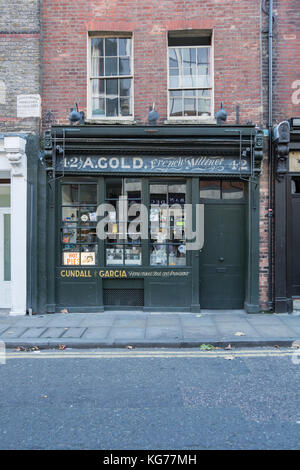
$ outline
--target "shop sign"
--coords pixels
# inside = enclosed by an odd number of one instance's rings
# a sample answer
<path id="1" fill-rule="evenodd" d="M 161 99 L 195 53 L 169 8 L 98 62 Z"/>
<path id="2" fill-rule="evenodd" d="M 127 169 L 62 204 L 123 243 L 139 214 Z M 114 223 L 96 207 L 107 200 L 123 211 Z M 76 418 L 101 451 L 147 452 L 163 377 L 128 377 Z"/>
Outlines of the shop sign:
<path id="1" fill-rule="evenodd" d="M 167 269 L 163 270 L 138 270 L 116 269 L 112 269 L 102 268 L 93 270 L 91 269 L 85 269 L 81 267 L 77 269 L 70 269 L 64 268 L 59 270 L 59 277 L 64 278 L 104 278 L 108 279 L 139 278 L 144 278 L 148 277 L 157 278 L 186 278 L 190 275 L 190 271 L 182 270 Z"/>
<path id="2" fill-rule="evenodd" d="M 151 156 L 139 157 L 134 157 L 82 156 L 70 157 L 66 158 L 58 157 L 57 162 L 57 171 L 64 171 L 100 172 L 102 173 L 115 171 L 124 173 L 128 172 L 143 173 L 172 173 L 217 174 L 246 174 L 250 172 L 250 165 L 249 158 L 240 159 L 232 157 L 212 156 L 183 157 L 179 156 L 169 157 L 155 157 Z"/>

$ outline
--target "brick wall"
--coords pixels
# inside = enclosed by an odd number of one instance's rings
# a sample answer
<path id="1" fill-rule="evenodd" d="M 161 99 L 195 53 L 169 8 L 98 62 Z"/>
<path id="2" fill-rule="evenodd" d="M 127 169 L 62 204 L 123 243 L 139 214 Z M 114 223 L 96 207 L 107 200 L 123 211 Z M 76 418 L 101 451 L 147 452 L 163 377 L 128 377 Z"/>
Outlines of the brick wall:
<path id="1" fill-rule="evenodd" d="M 8 1 L 1 1 L 0 6 L 0 131 L 36 131 L 39 127 L 39 118 L 17 118 L 17 95 L 26 94 L 40 94 L 40 0 L 10 0 Z"/>
<path id="2" fill-rule="evenodd" d="M 259 29 L 260 31 L 260 0 L 175 0 L 154 0 L 150 1 L 122 0 L 75 0 L 43 0 L 44 69 L 43 98 L 44 110 L 57 123 L 67 123 L 68 110 L 77 99 L 80 109 L 86 112 L 87 66 L 87 35 L 89 31 L 128 31 L 134 33 L 134 88 L 135 118 L 137 122 L 146 122 L 149 104 L 154 101 L 163 122 L 167 117 L 167 31 L 182 29 L 213 29 L 214 35 L 215 108 L 218 109 L 222 100 L 228 115 L 228 123 L 235 123 L 235 105 L 240 105 L 240 118 L 242 123 L 249 121 L 260 123 L 261 115 Z"/>
<path id="3" fill-rule="evenodd" d="M 274 91 L 273 95 L 274 105 L 274 122 L 277 123 L 282 120 L 300 115 L 300 4 L 299 0 L 274 0 L 274 13 L 275 17 L 274 34 Z"/>

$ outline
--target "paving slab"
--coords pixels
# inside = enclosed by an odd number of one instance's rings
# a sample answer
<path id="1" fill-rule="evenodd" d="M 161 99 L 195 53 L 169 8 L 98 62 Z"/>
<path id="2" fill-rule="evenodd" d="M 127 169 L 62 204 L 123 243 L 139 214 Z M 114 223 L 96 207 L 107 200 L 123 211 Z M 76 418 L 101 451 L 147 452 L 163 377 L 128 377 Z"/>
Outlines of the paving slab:
<path id="1" fill-rule="evenodd" d="M 122 327 L 117 328 L 113 327 L 110 331 L 108 336 L 107 339 L 116 339 L 120 340 L 121 339 L 125 340 L 134 339 L 140 339 L 138 340 L 144 339 L 145 335 L 145 328 L 129 328 L 131 327 L 125 328 L 120 328 Z"/>
<path id="2" fill-rule="evenodd" d="M 117 327 L 126 328 L 145 328 L 146 324 L 146 318 L 132 318 L 130 317 L 125 319 L 123 318 L 116 318 L 113 324 L 113 328 L 119 328 Z"/>
<path id="3" fill-rule="evenodd" d="M 16 327 L 12 326 L 14 327 L 10 327 L 0 336 L 5 339 L 18 338 L 26 331 L 26 328 L 22 327 Z"/>
<path id="4" fill-rule="evenodd" d="M 109 327 L 93 327 L 91 328 L 87 328 L 85 332 L 83 333 L 82 338 L 82 339 L 91 340 L 102 340 L 106 338 L 111 328 Z"/>
<path id="5" fill-rule="evenodd" d="M 168 327 L 162 326 L 164 327 L 154 326 L 148 326 L 146 330 L 146 334 L 145 338 L 148 339 L 165 339 L 163 340 L 174 339 L 181 340 L 182 338 L 182 331 L 180 327 Z"/>
<path id="6" fill-rule="evenodd" d="M 110 327 L 112 326 L 116 316 L 112 315 L 98 316 L 92 315 L 88 316 L 87 314 L 86 318 L 81 321 L 80 324 L 81 327 L 102 327 L 100 326 L 106 327 Z"/>
<path id="7" fill-rule="evenodd" d="M 60 328 L 52 327 L 50 328 L 46 328 L 45 332 L 42 334 L 42 338 L 60 338 L 65 331 L 65 329 L 64 328 Z"/>
<path id="8" fill-rule="evenodd" d="M 46 328 L 44 327 L 36 327 L 38 328 L 33 327 L 32 328 L 28 328 L 21 336 L 20 338 L 22 339 L 25 338 L 30 338 L 34 339 L 35 338 L 39 338 L 42 334 L 42 333 L 46 331 Z"/>
<path id="9" fill-rule="evenodd" d="M 86 329 L 85 327 L 81 328 L 82 327 L 71 327 L 67 329 L 62 336 L 62 338 L 79 338 L 82 336 Z"/>

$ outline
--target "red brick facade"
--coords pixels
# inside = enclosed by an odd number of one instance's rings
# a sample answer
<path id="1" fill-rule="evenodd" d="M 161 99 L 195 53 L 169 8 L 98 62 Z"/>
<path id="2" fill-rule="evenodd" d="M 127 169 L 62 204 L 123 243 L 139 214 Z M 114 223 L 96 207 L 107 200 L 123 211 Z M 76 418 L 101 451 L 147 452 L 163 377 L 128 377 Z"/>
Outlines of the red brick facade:
<path id="1" fill-rule="evenodd" d="M 274 109 L 274 122 L 277 123 L 283 120 L 293 117 L 300 117 L 300 5 L 299 0 L 275 0 L 274 5 L 274 13 L 275 17 L 274 30 L 274 91 L 273 95 Z"/>
<path id="2" fill-rule="evenodd" d="M 162 0 L 146 1 L 126 0 L 91 0 L 87 2 L 83 0 L 45 0 L 43 10 L 43 103 L 44 111 L 49 110 L 53 113 L 56 123 L 67 123 L 68 110 L 77 99 L 80 110 L 86 111 L 87 71 L 87 34 L 92 31 L 133 32 L 134 50 L 134 117 L 137 122 L 146 122 L 149 104 L 154 101 L 163 122 L 167 117 L 167 31 L 172 30 L 199 29 L 212 29 L 214 36 L 214 88 L 215 108 L 218 109 L 222 100 L 228 115 L 228 123 L 235 123 L 235 106 L 240 105 L 240 123 L 252 122 L 261 124 L 260 59 L 260 0 L 234 0 L 189 0 L 185 1 Z"/>

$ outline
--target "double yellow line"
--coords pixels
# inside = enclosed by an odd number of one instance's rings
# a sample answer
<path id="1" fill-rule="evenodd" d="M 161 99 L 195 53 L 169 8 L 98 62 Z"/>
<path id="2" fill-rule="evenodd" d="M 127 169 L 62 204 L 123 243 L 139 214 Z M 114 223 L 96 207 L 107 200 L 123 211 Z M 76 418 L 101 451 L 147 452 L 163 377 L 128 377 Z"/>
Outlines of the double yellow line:
<path id="1" fill-rule="evenodd" d="M 294 349 L 284 349 L 280 350 L 272 349 L 259 349 L 227 350 L 229 351 L 215 349 L 210 351 L 204 350 L 159 350 L 126 349 L 114 351 L 99 350 L 89 351 L 81 351 L 65 350 L 61 351 L 55 350 L 46 350 L 23 352 L 6 352 L 6 359 L 80 359 L 84 358 L 95 359 L 148 358 L 222 358 L 227 359 L 259 357 L 280 357 L 291 356 L 297 353 L 300 359 L 300 350 Z"/>

